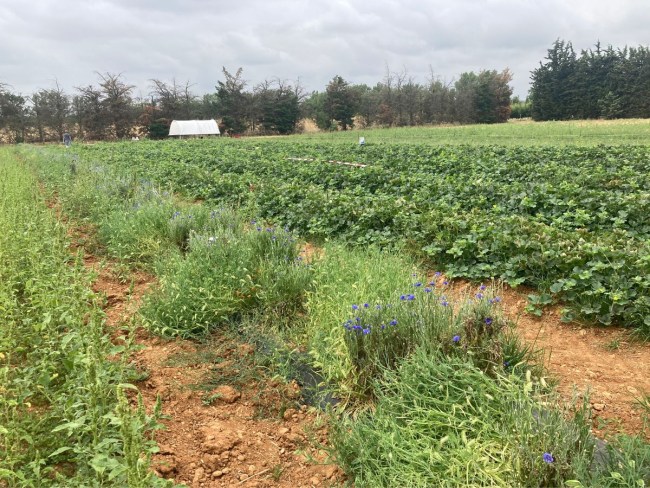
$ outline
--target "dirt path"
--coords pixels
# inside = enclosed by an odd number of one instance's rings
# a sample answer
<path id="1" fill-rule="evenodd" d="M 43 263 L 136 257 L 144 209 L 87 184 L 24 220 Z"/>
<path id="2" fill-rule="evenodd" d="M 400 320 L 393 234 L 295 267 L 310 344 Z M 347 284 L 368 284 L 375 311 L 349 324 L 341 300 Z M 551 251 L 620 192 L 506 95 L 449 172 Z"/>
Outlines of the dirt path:
<path id="1" fill-rule="evenodd" d="M 327 429 L 314 411 L 298 403 L 298 386 L 260 375 L 234 387 L 227 384 L 213 384 L 210 391 L 200 391 L 201 385 L 236 376 L 237 368 L 250 366 L 254 352 L 252 346 L 235 342 L 231 338 L 215 336 L 209 343 L 203 344 L 180 340 L 169 341 L 150 336 L 141 329 L 136 340 L 144 348 L 135 354 L 134 360 L 138 368 L 149 376 L 138 384 L 147 408 L 152 408 L 158 395 L 162 398 L 165 429 L 155 435 L 161 449 L 154 459 L 155 470 L 161 475 L 192 487 L 294 487 L 337 486 L 343 474 L 336 466 L 328 463 L 327 454 L 315 447 L 326 442 Z M 154 279 L 143 273 L 135 273 L 133 283 L 122 283 L 110 267 L 102 266 L 94 257 L 87 257 L 84 262 L 97 273 L 93 290 L 106 296 L 105 311 L 109 328 L 116 329 L 136 311 L 141 298 Z"/>
<path id="2" fill-rule="evenodd" d="M 559 381 L 559 392 L 569 400 L 575 392 L 588 390 L 594 422 L 594 431 L 599 435 L 609 435 L 617 433 L 640 434 L 643 426 L 643 415 L 637 401 L 646 393 L 650 393 L 650 345 L 632 340 L 629 330 L 616 327 L 581 326 L 576 324 L 566 324 L 561 321 L 559 309 L 553 309 L 545 313 L 540 320 L 522 313 L 526 305 L 526 298 L 511 291 L 506 294 L 506 305 L 509 315 L 516 320 L 518 330 L 526 341 L 544 350 L 548 358 L 547 367 Z"/>

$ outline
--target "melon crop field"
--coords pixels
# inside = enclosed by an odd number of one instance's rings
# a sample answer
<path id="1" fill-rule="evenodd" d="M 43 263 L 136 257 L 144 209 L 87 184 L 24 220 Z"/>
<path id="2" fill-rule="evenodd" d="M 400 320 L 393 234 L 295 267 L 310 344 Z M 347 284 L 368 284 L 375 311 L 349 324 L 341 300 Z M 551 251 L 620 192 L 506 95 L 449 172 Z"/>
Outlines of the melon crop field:
<path id="1" fill-rule="evenodd" d="M 284 138 L 216 139 L 75 144 L 70 148 L 25 145 L 0 151 L 2 284 L 0 342 L 0 486 L 52 486 L 445 487 L 643 487 L 650 483 L 648 346 L 650 329 L 650 148 L 636 126 L 637 143 L 616 144 L 594 136 L 594 144 L 494 144 L 486 127 L 474 127 L 482 139 L 478 144 L 434 143 L 435 129 L 399 139 L 398 132 L 365 132 L 366 145 L 358 146 L 358 133 Z M 567 380 L 541 347 L 545 329 L 566 327 L 558 354 L 580 355 L 585 370 Z M 635 392 L 628 397 L 604 389 L 599 367 L 609 382 Z M 581 374 L 593 383 L 593 391 L 571 388 Z M 598 336 L 586 331 L 598 331 L 608 337 L 607 349 L 588 341 Z M 520 322 L 539 328 L 529 338 Z"/>

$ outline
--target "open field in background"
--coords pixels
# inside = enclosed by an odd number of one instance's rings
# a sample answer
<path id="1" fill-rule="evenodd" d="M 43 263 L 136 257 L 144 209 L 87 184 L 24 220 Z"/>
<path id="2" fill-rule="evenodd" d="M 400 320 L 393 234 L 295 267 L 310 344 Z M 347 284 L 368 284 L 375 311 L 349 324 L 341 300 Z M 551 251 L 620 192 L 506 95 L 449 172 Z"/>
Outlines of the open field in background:
<path id="1" fill-rule="evenodd" d="M 278 138 L 284 140 L 321 142 L 341 144 L 357 144 L 359 136 L 365 136 L 367 144 L 388 143 L 401 143 L 435 145 L 446 144 L 493 144 L 513 146 L 524 145 L 596 145 L 601 144 L 612 145 L 631 144 L 650 145 L 650 119 L 600 120 L 590 120 L 547 122 L 535 122 L 528 119 L 511 119 L 508 123 L 488 125 L 462 125 L 420 127 L 356 129 L 350 131 L 326 132 L 309 132 L 304 134 Z"/>

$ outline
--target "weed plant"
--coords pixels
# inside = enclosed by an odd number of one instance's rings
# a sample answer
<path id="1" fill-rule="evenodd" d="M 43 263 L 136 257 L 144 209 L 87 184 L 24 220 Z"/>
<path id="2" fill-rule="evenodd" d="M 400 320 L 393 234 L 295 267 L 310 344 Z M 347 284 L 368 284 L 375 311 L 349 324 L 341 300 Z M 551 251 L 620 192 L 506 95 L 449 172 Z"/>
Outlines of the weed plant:
<path id="1" fill-rule="evenodd" d="M 344 417 L 338 424 L 332 437 L 340 462 L 352 477 L 357 487 L 428 486 L 452 487 L 463 486 L 561 486 L 564 480 L 574 472 L 574 466 L 587 466 L 592 459 L 594 446 L 582 406 L 575 408 L 573 420 L 567 420 L 551 399 L 536 400 L 532 381 L 527 383 L 515 376 L 490 377 L 462 356 L 451 357 L 419 348 L 395 370 L 386 370 L 384 377 L 375 388 L 378 394 L 375 410 L 359 414 L 356 418 Z"/>
<path id="2" fill-rule="evenodd" d="M 258 226 L 246 230 L 240 222 L 232 225 L 204 228 L 202 233 L 191 233 L 186 254 L 174 255 L 157 264 L 157 273 L 160 278 L 159 287 L 145 299 L 141 312 L 145 324 L 162 335 L 178 335 L 182 337 L 198 337 L 217 327 L 240 319 L 246 314 L 258 310 L 268 310 L 290 315 L 302 309 L 304 295 L 311 285 L 311 271 L 309 265 L 302 261 L 295 238 L 287 231 Z"/>
<path id="3" fill-rule="evenodd" d="M 120 395 L 129 375 L 124 360 L 109 361 L 108 357 L 121 353 L 128 354 L 128 344 L 114 346 L 103 328 L 104 322 L 99 299 L 91 292 L 89 277 L 80 258 L 72 255 L 67 247 L 66 229 L 45 206 L 45 202 L 39 194 L 37 181 L 7 150 L 0 152 L 0 256 L 0 308 L 3 320 L 0 329 L 0 485 L 14 487 L 75 486 L 163 486 L 167 483 L 155 477 L 149 469 L 148 458 L 156 446 L 149 441 L 147 432 L 157 425 L 157 415 L 147 416 L 141 410 L 135 417 Z M 128 419 L 128 431 L 121 428 Z"/>

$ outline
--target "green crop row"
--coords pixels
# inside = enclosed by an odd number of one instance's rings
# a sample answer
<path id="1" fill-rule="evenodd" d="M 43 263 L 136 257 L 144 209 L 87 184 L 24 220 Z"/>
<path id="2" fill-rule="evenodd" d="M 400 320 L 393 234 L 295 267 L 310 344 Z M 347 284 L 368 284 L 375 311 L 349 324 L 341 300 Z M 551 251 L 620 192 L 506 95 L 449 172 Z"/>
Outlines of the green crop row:
<path id="1" fill-rule="evenodd" d="M 104 317 L 100 307 L 101 299 L 90 289 L 90 278 L 80 258 L 70 253 L 66 228 L 47 207 L 35 177 L 6 150 L 0 151 L 0 321 L 0 486 L 40 487 L 47 486 L 168 486 L 149 471 L 149 460 L 156 447 L 148 433 L 157 427 L 158 410 L 153 416 L 146 415 L 141 402 L 135 411 L 130 405 L 124 390 L 134 388 L 128 384 L 129 370 L 125 361 L 109 360 L 109 356 L 125 358 L 130 348 L 126 338 L 121 345 L 114 345 L 104 329 Z"/>
<path id="2" fill-rule="evenodd" d="M 578 315 L 605 324 L 616 322 L 650 333 L 650 220 L 650 148 L 642 146 L 594 147 L 495 147 L 391 145 L 352 146 L 290 143 L 274 140 L 246 141 L 196 141 L 88 146 L 78 149 L 81 157 L 119 168 L 133 178 L 152 181 L 195 199 L 246 206 L 254 213 L 311 239 L 336 238 L 355 245 L 402 246 L 453 275 L 477 279 L 500 278 L 512 285 L 527 284 L 549 292 L 572 307 L 566 311 L 567 320 Z"/>

